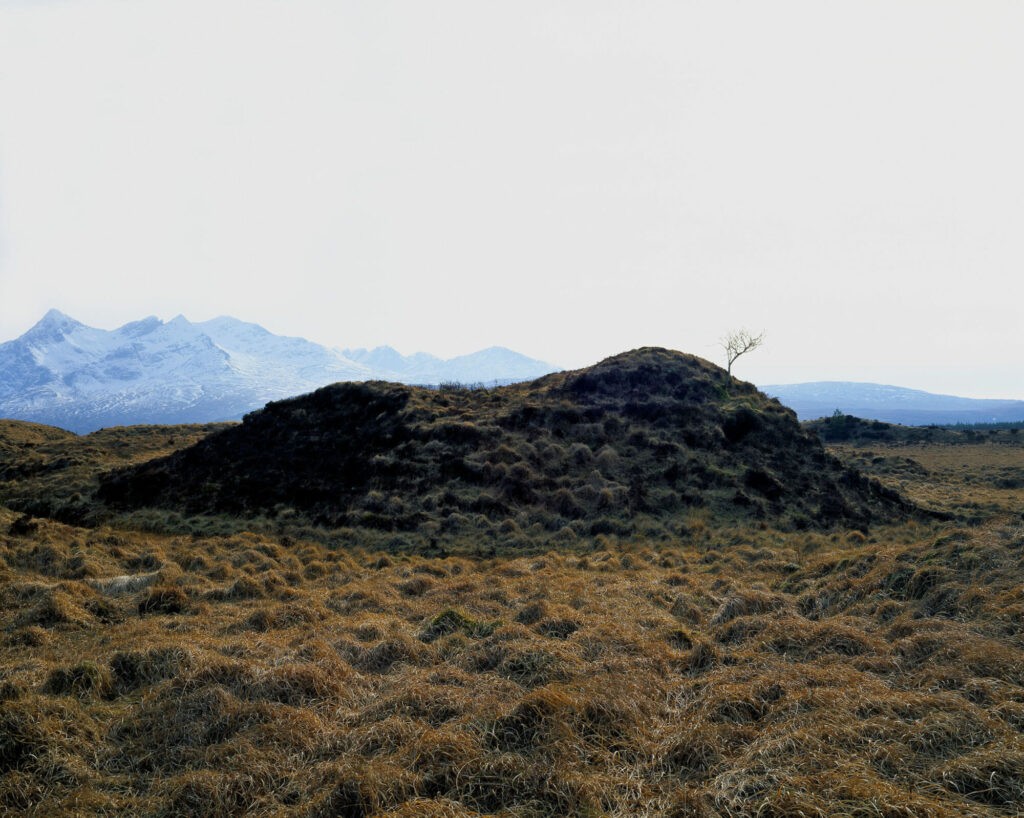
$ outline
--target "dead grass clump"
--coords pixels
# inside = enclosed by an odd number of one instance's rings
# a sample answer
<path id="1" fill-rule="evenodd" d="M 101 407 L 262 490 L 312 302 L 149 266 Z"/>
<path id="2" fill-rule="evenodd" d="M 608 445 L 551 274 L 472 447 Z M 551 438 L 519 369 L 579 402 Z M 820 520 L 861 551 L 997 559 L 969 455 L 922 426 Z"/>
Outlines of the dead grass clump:
<path id="1" fill-rule="evenodd" d="M 70 592 L 63 587 L 38 586 L 39 590 L 33 596 L 33 604 L 21 612 L 15 621 L 15 626 L 36 626 L 51 628 L 58 626 L 84 627 L 96 620 L 87 607 L 91 602 L 93 607 L 100 607 L 87 594 Z"/>
<path id="2" fill-rule="evenodd" d="M 948 585 L 955 577 L 954 573 L 948 569 L 940 566 L 927 566 L 919 569 L 910 575 L 903 590 L 907 599 L 922 600 L 928 593 L 941 586 Z"/>
<path id="3" fill-rule="evenodd" d="M 162 549 L 157 549 L 153 550 L 148 550 L 141 554 L 135 554 L 123 560 L 125 567 L 133 571 L 151 572 L 160 569 L 164 564 L 166 560 L 166 556 Z"/>
<path id="4" fill-rule="evenodd" d="M 535 624 L 548 615 L 548 603 L 544 600 L 536 600 L 523 607 L 516 615 L 515 620 L 520 623 L 529 626 Z"/>
<path id="5" fill-rule="evenodd" d="M 257 797 L 259 788 L 253 776 L 242 773 L 226 773 L 219 771 L 202 769 L 188 771 L 169 779 L 159 789 L 160 805 L 154 813 L 154 818 L 218 818 L 222 816 L 247 814 Z"/>
<path id="6" fill-rule="evenodd" d="M 28 691 L 19 683 L 3 678 L 0 682 L 0 702 L 12 700 L 19 698 Z"/>
<path id="7" fill-rule="evenodd" d="M 702 623 L 704 618 L 702 611 L 692 600 L 684 595 L 679 594 L 672 602 L 669 608 L 670 613 L 676 618 L 690 625 L 698 625 Z"/>
<path id="8" fill-rule="evenodd" d="M 456 609 L 449 608 L 436 615 L 421 631 L 419 638 L 425 642 L 432 642 L 441 637 L 456 633 L 461 633 L 471 638 L 481 638 L 490 636 L 501 623 L 495 622 L 484 622 L 470 617 Z"/>
<path id="9" fill-rule="evenodd" d="M 717 724 L 731 723 L 736 724 L 748 724 L 758 722 L 764 718 L 771 703 L 756 691 L 747 687 L 739 688 L 735 687 L 716 691 L 707 703 L 706 707 L 710 721 Z"/>
<path id="10" fill-rule="evenodd" d="M 951 790 L 979 803 L 1018 810 L 1024 802 L 1024 750 L 1018 746 L 1011 750 L 982 748 L 947 763 L 936 771 L 936 780 Z"/>
<path id="11" fill-rule="evenodd" d="M 454 789 L 445 795 L 455 798 L 461 803 L 484 814 L 505 814 L 532 816 L 587 816 L 603 814 L 599 794 L 583 775 L 560 765 L 554 766 L 547 760 L 515 752 L 478 755 L 461 769 Z"/>
<path id="12" fill-rule="evenodd" d="M 204 766 L 208 748 L 229 742 L 244 731 L 265 723 L 273 717 L 267 705 L 261 702 L 251 703 L 240 699 L 223 685 L 207 683 L 197 687 L 185 677 L 164 688 L 153 699 L 144 699 L 134 711 L 132 719 L 119 722 L 111 733 L 114 746 L 106 765 L 111 772 L 140 771 L 167 773 Z"/>
<path id="13" fill-rule="evenodd" d="M 720 655 L 717 649 L 706 640 L 702 639 L 694 642 L 692 649 L 686 655 L 679 664 L 679 668 L 682 672 L 692 675 L 704 673 L 716 666 L 720 661 Z"/>
<path id="14" fill-rule="evenodd" d="M 393 590 L 388 596 L 380 591 L 378 586 L 368 582 L 366 583 L 354 584 L 343 592 L 333 593 L 329 596 L 325 603 L 328 608 L 340 614 L 345 615 L 360 611 L 381 613 L 389 610 L 391 606 L 389 596 L 393 596 Z"/>
<path id="15" fill-rule="evenodd" d="M 756 614 L 763 614 L 779 610 L 786 606 L 786 599 L 779 595 L 751 589 L 747 589 L 732 594 L 723 601 L 711 620 L 711 625 L 722 625 L 739 616 L 748 616 Z"/>
<path id="16" fill-rule="evenodd" d="M 733 644 L 746 642 L 760 635 L 771 625 L 765 616 L 756 615 L 754 616 L 743 616 L 733 619 L 716 630 L 716 640 L 723 644 Z"/>
<path id="17" fill-rule="evenodd" d="M 241 692 L 244 697 L 253 700 L 263 700 L 298 707 L 312 705 L 316 703 L 340 698 L 344 690 L 344 678 L 339 676 L 336 667 L 331 674 L 316 665 L 305 663 L 289 663 L 256 673 L 247 681 Z"/>
<path id="18" fill-rule="evenodd" d="M 1006 701 L 994 707 L 991 711 L 992 715 L 1002 720 L 1007 724 L 1024 734 L 1024 702 L 1012 701 Z"/>
<path id="19" fill-rule="evenodd" d="M 81 542 L 74 540 L 70 544 L 65 542 L 54 542 L 38 543 L 30 547 L 23 545 L 14 546 L 8 550 L 6 562 L 12 566 L 59 579 L 83 579 L 89 576 L 93 576 L 114 565 L 113 560 L 108 559 L 100 561 L 94 553 L 83 551 Z"/>
<path id="20" fill-rule="evenodd" d="M 22 514 L 11 522 L 9 526 L 8 533 L 14 537 L 28 537 L 33 535 L 39 530 L 40 520 L 34 518 L 28 514 Z"/>
<path id="21" fill-rule="evenodd" d="M 209 557 L 200 552 L 191 552 L 184 556 L 181 561 L 181 567 L 186 571 L 194 573 L 204 573 L 210 571 L 214 564 Z"/>
<path id="22" fill-rule="evenodd" d="M 302 572 L 303 577 L 310 580 L 317 579 L 331 574 L 334 570 L 332 566 L 320 560 L 313 560 L 305 565 Z"/>
<path id="23" fill-rule="evenodd" d="M 470 767 L 486 752 L 480 736 L 475 731 L 445 726 L 446 727 L 425 729 L 413 742 L 399 749 L 396 759 L 420 776 L 421 791 L 426 794 L 453 796 L 458 794 L 461 780 L 465 770 Z"/>
<path id="24" fill-rule="evenodd" d="M 524 687 L 530 688 L 543 686 L 557 681 L 566 681 L 572 677 L 574 669 L 565 657 L 542 649 L 524 649 L 513 647 L 502 652 L 500 661 L 494 669 L 499 675 L 511 680 Z"/>
<path id="25" fill-rule="evenodd" d="M 424 730 L 424 725 L 398 716 L 387 716 L 377 721 L 365 721 L 361 718 L 357 720 L 352 729 L 346 733 L 343 746 L 346 755 L 357 755 L 368 758 L 391 754 L 403 747 L 411 746 Z M 376 715 L 371 711 L 368 716 Z"/>
<path id="26" fill-rule="evenodd" d="M 480 813 L 468 809 L 461 804 L 443 797 L 431 798 L 423 798 L 417 797 L 404 802 L 396 807 L 376 814 L 381 818 L 482 818 Z"/>
<path id="27" fill-rule="evenodd" d="M 114 690 L 114 680 L 109 668 L 92 661 L 84 661 L 67 668 L 57 668 L 50 673 L 43 687 L 44 692 L 54 695 L 83 697 L 95 696 L 103 698 L 110 697 Z"/>
<path id="28" fill-rule="evenodd" d="M 227 588 L 218 594 L 221 599 L 231 600 L 263 599 L 271 595 L 286 584 L 283 578 L 277 572 L 269 571 L 258 575 L 242 574 Z"/>
<path id="29" fill-rule="evenodd" d="M 177 646 L 169 646 L 144 650 L 122 651 L 114 654 L 110 661 L 110 666 L 117 689 L 124 692 L 154 685 L 166 680 L 173 679 L 194 666 L 196 657 L 188 648 Z"/>
<path id="30" fill-rule="evenodd" d="M 655 753 L 670 773 L 680 776 L 685 780 L 692 779 L 703 779 L 712 775 L 722 762 L 722 743 L 715 727 L 702 721 L 687 721 L 675 727 L 661 742 Z"/>
<path id="31" fill-rule="evenodd" d="M 425 576 L 417 576 L 396 585 L 397 589 L 403 596 L 412 597 L 422 596 L 431 590 L 435 585 L 434 581 Z"/>
<path id="32" fill-rule="evenodd" d="M 679 627 L 677 628 L 670 628 L 665 635 L 665 641 L 673 650 L 690 650 L 693 646 L 695 642 L 695 638 L 692 632 L 688 628 Z"/>
<path id="33" fill-rule="evenodd" d="M 28 815 L 45 797 L 46 787 L 37 777 L 28 772 L 20 770 L 5 771 L 0 778 L 0 811 L 12 815 Z"/>
<path id="34" fill-rule="evenodd" d="M 929 758 L 949 758 L 961 754 L 967 749 L 987 744 L 995 737 L 994 725 L 957 697 L 952 697 L 946 702 L 931 701 L 927 710 L 909 725 L 903 743 L 917 756 Z"/>
<path id="35" fill-rule="evenodd" d="M 830 654 L 848 657 L 860 656 L 875 653 L 883 654 L 887 652 L 883 644 L 867 635 L 863 629 L 831 619 L 821 623 L 801 621 L 794 618 L 787 618 L 773 625 L 772 634 L 765 644 L 768 649 L 792 658 L 806 661 Z"/>
<path id="36" fill-rule="evenodd" d="M 313 772 L 316 777 L 315 790 L 318 794 L 305 809 L 298 813 L 304 818 L 367 818 L 404 803 L 418 796 L 417 787 L 417 777 L 404 768 L 383 761 L 372 761 L 356 758 L 329 765 L 323 765 Z"/>
<path id="37" fill-rule="evenodd" d="M 12 631 L 8 637 L 7 642 L 10 646 L 37 647 L 41 647 L 51 640 L 51 634 L 44 628 L 38 625 L 29 625 L 24 627 L 19 627 Z"/>
<path id="38" fill-rule="evenodd" d="M 431 653 L 423 644 L 403 633 L 380 642 L 368 649 L 360 649 L 351 662 L 354 667 L 361 671 L 380 674 L 388 673 L 397 665 L 405 664 L 421 666 L 429 661 Z"/>
<path id="39" fill-rule="evenodd" d="M 545 619 L 538 623 L 535 629 L 537 633 L 548 638 L 561 639 L 567 639 L 581 627 L 581 623 L 577 620 L 573 618 L 550 618 Z"/>
<path id="40" fill-rule="evenodd" d="M 255 611 L 244 621 L 243 628 L 263 632 L 286 629 L 293 627 L 308 627 L 323 622 L 328 616 L 327 612 L 322 606 L 300 603 L 280 604 L 270 608 L 260 608 Z"/>
<path id="41" fill-rule="evenodd" d="M 101 731 L 96 721 L 76 698 L 67 697 L 51 698 L 29 694 L 3 702 L 0 708 L 0 772 L 7 774 L 15 770 L 22 770 L 37 775 L 46 774 L 46 760 L 59 756 L 69 757 L 90 752 L 100 739 Z"/>
<path id="42" fill-rule="evenodd" d="M 177 586 L 169 585 L 161 585 L 149 588 L 143 599 L 138 603 L 137 610 L 140 615 L 155 614 L 178 614 L 187 611 L 190 605 L 190 601 L 186 592 Z"/>
<path id="43" fill-rule="evenodd" d="M 533 753 L 552 750 L 552 744 L 571 741 L 574 737 L 570 728 L 577 709 L 574 700 L 563 691 L 551 688 L 542 688 L 528 693 L 506 714 L 495 720 L 486 730 L 486 737 L 493 747 L 502 751 Z"/>
<path id="44" fill-rule="evenodd" d="M 430 684 L 418 685 L 379 700 L 363 711 L 362 717 L 377 720 L 393 717 L 400 717 L 426 723 L 435 728 L 459 718 L 466 712 L 468 703 L 464 692 Z"/>

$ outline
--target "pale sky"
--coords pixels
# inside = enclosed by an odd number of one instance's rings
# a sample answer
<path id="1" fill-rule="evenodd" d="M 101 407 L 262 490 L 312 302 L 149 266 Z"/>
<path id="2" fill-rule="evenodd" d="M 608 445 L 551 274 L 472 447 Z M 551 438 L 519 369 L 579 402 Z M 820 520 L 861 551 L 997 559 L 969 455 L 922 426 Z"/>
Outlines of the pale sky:
<path id="1" fill-rule="evenodd" d="M 202 320 L 225 313 L 332 346 L 391 346 L 449 356 L 499 344 L 571 368 L 642 345 L 668 346 L 722 362 L 717 339 L 738 326 L 767 331 L 766 346 L 737 363 L 736 375 L 760 384 L 820 380 L 873 381 L 968 396 L 1024 398 L 1024 4 L 1015 0 L 806 2 L 477 0 L 0 0 L 0 341 L 20 335 L 53 306 L 92 326 L 111 328 L 151 314 Z"/>

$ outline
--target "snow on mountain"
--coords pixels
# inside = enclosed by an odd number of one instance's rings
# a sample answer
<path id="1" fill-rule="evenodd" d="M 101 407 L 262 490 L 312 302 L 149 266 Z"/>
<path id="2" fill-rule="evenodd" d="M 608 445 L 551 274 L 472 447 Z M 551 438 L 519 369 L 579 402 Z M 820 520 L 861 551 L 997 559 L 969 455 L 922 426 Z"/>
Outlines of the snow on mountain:
<path id="1" fill-rule="evenodd" d="M 1004 422 L 1016 422 L 1024 420 L 1024 401 L 976 399 L 930 393 L 925 391 L 872 383 L 827 381 L 782 385 L 766 385 L 759 388 L 796 411 L 802 421 L 831 415 L 836 411 L 867 419 L 910 425 Z"/>
<path id="2" fill-rule="evenodd" d="M 329 383 L 348 380 L 364 380 L 373 376 L 370 369 L 347 358 L 336 352 L 302 338 L 278 336 L 255 324 L 224 316 L 195 324 L 229 357 L 231 368 L 244 377 L 266 384 L 269 389 L 271 383 L 281 393 L 275 397 L 293 396 Z"/>
<path id="3" fill-rule="evenodd" d="M 167 322 L 151 316 L 110 331 L 91 328 L 58 311 L 50 310 L 38 323 L 20 337 L 0 345 L 0 416 L 46 423 L 84 433 L 104 426 L 143 423 L 182 423 L 234 419 L 273 400 L 300 394 L 337 381 L 378 379 L 427 384 L 455 380 L 466 382 L 504 382 L 529 379 L 554 371 L 554 367 L 507 350 L 493 349 L 447 361 L 422 353 L 404 356 L 389 347 L 348 351 L 333 350 L 301 338 L 277 336 L 258 325 L 225 316 L 193 324 L 181 315 Z"/>

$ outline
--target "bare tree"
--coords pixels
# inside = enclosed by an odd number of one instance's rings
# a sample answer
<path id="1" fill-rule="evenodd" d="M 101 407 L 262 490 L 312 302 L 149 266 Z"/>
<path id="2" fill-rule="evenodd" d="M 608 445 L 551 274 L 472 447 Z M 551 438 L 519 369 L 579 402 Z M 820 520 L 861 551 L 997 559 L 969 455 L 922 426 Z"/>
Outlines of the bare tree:
<path id="1" fill-rule="evenodd" d="M 721 340 L 721 344 L 726 353 L 727 361 L 727 372 L 731 377 L 731 368 L 736 359 L 746 353 L 754 350 L 761 346 L 765 338 L 765 332 L 762 331 L 756 335 L 745 329 L 731 331 Z"/>

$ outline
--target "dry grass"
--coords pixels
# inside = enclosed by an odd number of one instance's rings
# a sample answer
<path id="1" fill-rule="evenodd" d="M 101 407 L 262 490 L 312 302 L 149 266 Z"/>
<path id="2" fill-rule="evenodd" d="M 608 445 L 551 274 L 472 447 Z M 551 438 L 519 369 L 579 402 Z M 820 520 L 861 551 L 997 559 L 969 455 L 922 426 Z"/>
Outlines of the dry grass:
<path id="1" fill-rule="evenodd" d="M 882 481 L 924 507 L 951 512 L 966 521 L 978 521 L 995 514 L 1019 513 L 1021 509 L 1021 491 L 1024 487 L 1024 436 L 1005 434 L 998 443 L 985 440 L 971 444 L 948 445 L 927 443 L 913 445 L 873 443 L 857 446 L 846 445 L 831 447 L 832 452 L 861 470 L 875 475 Z"/>
<path id="2" fill-rule="evenodd" d="M 567 552 L 509 558 L 395 556 L 246 534 L 216 538 L 172 537 L 70 527 L 42 519 L 25 532 L 14 512 L 1 512 L 0 549 L 0 813 L 37 815 L 514 816 L 1018 816 L 1024 799 L 1024 532 L 1019 516 L 961 529 L 912 524 L 870 533 L 783 533 L 769 529 L 704 530 L 672 543 L 593 541 Z"/>

